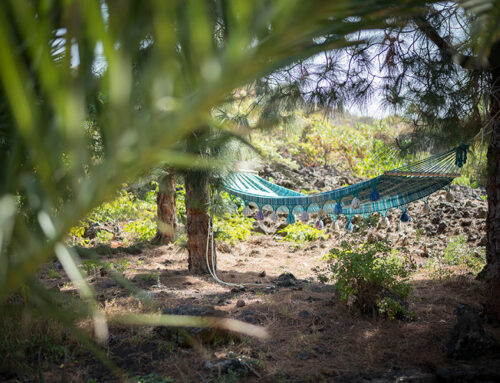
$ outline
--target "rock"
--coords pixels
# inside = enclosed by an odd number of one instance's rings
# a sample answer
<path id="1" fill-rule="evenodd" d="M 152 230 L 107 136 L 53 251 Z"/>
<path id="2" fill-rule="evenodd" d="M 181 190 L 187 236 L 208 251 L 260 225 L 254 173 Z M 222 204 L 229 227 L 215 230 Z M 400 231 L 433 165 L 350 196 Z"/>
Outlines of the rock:
<path id="1" fill-rule="evenodd" d="M 314 184 L 315 187 L 318 188 L 324 188 L 326 185 L 324 181 L 325 180 L 319 179 L 317 179 Z"/>
<path id="2" fill-rule="evenodd" d="M 231 251 L 232 250 L 230 245 L 226 242 L 222 242 L 218 241 L 217 244 L 217 250 L 218 250 L 224 253 L 230 253 Z"/>
<path id="3" fill-rule="evenodd" d="M 310 287 L 310 291 L 312 292 L 321 293 L 335 293 L 335 287 L 336 286 L 323 284 L 319 285 L 317 285 L 315 284 Z"/>
<path id="4" fill-rule="evenodd" d="M 482 208 L 478 210 L 475 215 L 475 218 L 480 219 L 485 219 L 487 216 L 487 210 L 483 208 Z"/>
<path id="5" fill-rule="evenodd" d="M 265 277 L 266 275 L 266 271 L 265 270 L 261 271 L 258 275 L 260 277 Z"/>
<path id="6" fill-rule="evenodd" d="M 251 310 L 244 310 L 238 317 L 238 319 L 251 324 L 259 324 L 260 322 L 255 312 Z"/>
<path id="7" fill-rule="evenodd" d="M 213 361 L 205 361 L 203 365 L 203 369 L 208 370 L 213 373 L 219 374 L 236 373 L 242 374 L 248 372 L 253 371 L 253 369 L 245 362 L 238 358 L 233 358 L 229 359 L 221 359 Z"/>
<path id="8" fill-rule="evenodd" d="M 486 246 L 487 242 L 487 238 L 485 234 L 484 237 L 483 235 L 478 243 L 478 246 Z"/>
<path id="9" fill-rule="evenodd" d="M 311 358 L 311 354 L 306 350 L 302 350 L 298 355 L 298 359 L 302 360 L 306 360 Z"/>
<path id="10" fill-rule="evenodd" d="M 447 354 L 450 358 L 466 360 L 467 359 L 476 359 L 487 353 L 497 352 L 500 350 L 499 345 L 491 335 L 485 333 L 481 320 L 477 314 L 475 314 L 470 306 L 460 303 L 455 312 L 457 316 L 457 322 L 452 332 L 450 341 L 446 345 Z"/>
<path id="11" fill-rule="evenodd" d="M 498 363 L 490 363 L 492 362 L 481 365 L 470 366 L 466 365 L 455 365 L 449 368 L 438 368 L 436 371 L 436 376 L 439 382 L 453 383 L 458 382 L 500 382 L 500 368 L 498 367 Z"/>
<path id="12" fill-rule="evenodd" d="M 311 317 L 311 315 L 308 310 L 303 310 L 298 313 L 299 318 L 306 319 Z"/>
<path id="13" fill-rule="evenodd" d="M 441 222 L 438 227 L 437 229 L 437 233 L 440 234 L 444 233 L 446 230 L 447 226 L 445 222 Z"/>
<path id="14" fill-rule="evenodd" d="M 261 252 L 259 250 L 255 249 L 251 251 L 249 255 L 249 256 L 254 257 L 261 254 Z"/>
<path id="15" fill-rule="evenodd" d="M 268 233 L 266 227 L 262 224 L 256 221 L 254 221 L 252 226 L 252 230 L 257 233 L 263 234 L 267 235 Z"/>
<path id="16" fill-rule="evenodd" d="M 366 241 L 371 244 L 373 244 L 377 242 L 378 240 L 378 238 L 373 230 L 370 230 L 367 234 Z"/>
<path id="17" fill-rule="evenodd" d="M 424 244 L 423 249 L 421 255 L 423 257 L 429 257 L 429 253 L 428 250 L 427 245 Z"/>
<path id="18" fill-rule="evenodd" d="M 467 219 L 463 219 L 465 220 L 462 220 L 461 225 L 463 227 L 470 227 L 472 223 L 472 221 Z"/>
<path id="19" fill-rule="evenodd" d="M 285 233 L 280 233 L 281 230 L 285 229 L 288 225 L 288 223 L 284 222 L 280 222 L 276 227 L 276 231 L 275 229 L 274 233 L 282 236 L 283 237 L 287 234 Z"/>
<path id="20" fill-rule="evenodd" d="M 412 374 L 398 377 L 395 381 L 397 383 L 433 383 L 437 381 L 436 377 L 434 374 L 428 373 L 414 373 L 416 374 Z"/>
<path id="21" fill-rule="evenodd" d="M 241 299 L 239 299 L 236 304 L 236 307 L 244 307 L 245 305 L 245 301 Z"/>
<path id="22" fill-rule="evenodd" d="M 229 338 L 229 334 L 223 330 L 213 328 L 199 327 L 185 327 L 181 328 L 177 327 L 161 326 L 163 327 L 156 327 L 155 332 L 160 336 L 176 342 L 182 346 L 192 346 L 194 338 L 198 342 L 205 343 L 209 343 L 216 339 L 220 340 L 222 339 Z M 225 317 L 225 312 L 218 310 L 211 306 L 186 305 L 182 305 L 177 307 L 164 309 L 162 314 L 173 315 L 180 315 L 206 317 Z"/>
<path id="23" fill-rule="evenodd" d="M 239 287 L 234 287 L 231 289 L 231 293 L 238 293 L 246 291 L 246 288 L 243 286 L 237 286 Z"/>
<path id="24" fill-rule="evenodd" d="M 298 282 L 294 275 L 291 273 L 287 272 L 282 274 L 276 279 L 273 282 L 278 286 L 283 287 L 287 287 L 296 286 Z"/>

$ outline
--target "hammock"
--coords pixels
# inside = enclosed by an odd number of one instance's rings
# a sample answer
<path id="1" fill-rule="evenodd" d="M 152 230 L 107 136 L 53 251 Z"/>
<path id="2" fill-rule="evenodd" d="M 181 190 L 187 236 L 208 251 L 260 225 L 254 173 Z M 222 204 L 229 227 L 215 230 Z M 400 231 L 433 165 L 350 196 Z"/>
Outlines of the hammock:
<path id="1" fill-rule="evenodd" d="M 382 175 L 360 183 L 326 192 L 306 195 L 274 184 L 254 174 L 241 172 L 233 173 L 224 182 L 224 189 L 233 196 L 241 198 L 245 204 L 244 214 L 250 215 L 249 203 L 258 206 L 257 219 L 264 219 L 262 209 L 271 209 L 273 213 L 272 219 L 277 219 L 277 212 L 288 214 L 287 223 L 295 223 L 295 215 L 300 215 L 301 221 L 308 221 L 310 213 L 317 213 L 320 217 L 329 214 L 336 220 L 340 214 L 347 217 L 346 229 L 352 229 L 351 218 L 355 215 L 360 215 L 366 218 L 374 212 L 378 212 L 386 217 L 389 210 L 393 208 L 398 208 L 402 210 L 401 221 L 406 222 L 410 219 L 406 211 L 409 203 L 426 197 L 450 184 L 454 178 L 459 177 L 460 168 L 465 164 L 467 157 L 468 145 L 462 144 L 457 147 L 447 151 L 393 170 L 384 172 Z M 322 226 L 322 221 L 318 221 L 317 226 Z"/>

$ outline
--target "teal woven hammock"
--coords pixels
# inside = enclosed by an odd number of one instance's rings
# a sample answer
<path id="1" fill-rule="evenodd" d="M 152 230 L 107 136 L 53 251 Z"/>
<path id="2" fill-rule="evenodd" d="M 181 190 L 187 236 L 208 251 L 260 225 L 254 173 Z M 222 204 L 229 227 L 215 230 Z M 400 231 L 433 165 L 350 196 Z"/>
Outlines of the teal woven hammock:
<path id="1" fill-rule="evenodd" d="M 271 209 L 275 213 L 281 211 L 288 214 L 287 222 L 291 223 L 295 222 L 295 216 L 300 214 L 301 220 L 309 220 L 309 213 L 329 214 L 336 220 L 340 214 L 348 218 L 346 229 L 350 224 L 351 218 L 356 215 L 366 217 L 377 211 L 385 217 L 391 208 L 398 208 L 402 210 L 401 221 L 409 221 L 406 211 L 408 203 L 424 198 L 448 185 L 457 177 L 467 158 L 468 145 L 462 144 L 457 147 L 445 152 L 394 170 L 388 171 L 375 178 L 349 186 L 321 193 L 307 195 L 276 185 L 252 173 L 233 173 L 224 183 L 225 190 L 231 194 L 242 199 L 245 204 L 247 213 L 249 204 L 255 204 L 258 208 L 257 218 L 263 219 L 262 209 Z"/>

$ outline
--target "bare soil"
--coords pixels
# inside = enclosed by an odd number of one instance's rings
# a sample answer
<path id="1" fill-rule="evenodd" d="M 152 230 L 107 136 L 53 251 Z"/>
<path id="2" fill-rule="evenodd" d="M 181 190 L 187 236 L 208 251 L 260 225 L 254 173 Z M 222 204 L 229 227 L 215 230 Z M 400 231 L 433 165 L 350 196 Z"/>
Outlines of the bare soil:
<path id="1" fill-rule="evenodd" d="M 147 248 L 139 255 L 116 254 L 108 260 L 115 262 L 124 257 L 130 260 L 134 270 L 126 272 L 126 277 L 151 294 L 154 308 L 160 309 L 182 305 L 209 305 L 227 313 L 230 318 L 245 319 L 245 312 L 251 312 L 250 317 L 268 330 L 270 337 L 267 341 L 244 337 L 228 342 L 198 345 L 189 349 L 158 338 L 152 328 L 128 329 L 119 326 L 111 328 L 112 342 L 108 347 L 113 360 L 131 376 L 143 376 L 153 372 L 174 378 L 176 382 L 213 381 L 214 376 L 201 368 L 205 361 L 234 356 L 248 358 L 255 362 L 255 372 L 233 381 L 327 381 L 356 372 L 375 373 L 388 370 L 417 368 L 426 372 L 447 364 L 444 348 L 455 321 L 454 310 L 458 303 L 466 303 L 480 311 L 483 298 L 483 284 L 470 276 L 464 275 L 442 280 L 431 279 L 425 271 L 417 272 L 413 278 L 414 295 L 409 308 L 417 315 L 414 321 L 402 322 L 364 316 L 355 310 L 349 310 L 338 298 L 333 287 L 315 282 L 314 268 L 324 266 L 322 256 L 332 247 L 339 243 L 333 238 L 308 244 L 300 249 L 273 236 L 256 235 L 246 242 L 232 246 L 226 254 L 219 250 L 218 275 L 223 281 L 241 284 L 249 283 L 270 284 L 283 272 L 290 272 L 300 280 L 296 286 L 273 288 L 248 287 L 243 290 L 221 285 L 208 276 L 191 276 L 187 271 L 187 253 L 174 245 Z M 146 307 L 128 291 L 115 285 L 108 277 L 97 276 L 90 279 L 106 312 L 149 312 L 152 307 Z M 63 367 L 70 381 L 83 381 L 89 378 L 104 381 L 112 378 L 106 370 L 91 358 L 71 361 Z M 54 366 L 54 370 L 46 374 L 46 381 L 60 381 L 60 367 Z M 140 276 L 158 272 L 161 285 L 145 280 Z M 49 284 L 60 286 L 63 291 L 73 290 L 63 281 L 49 280 Z M 486 331 L 500 335 L 499 329 L 487 326 Z M 244 307 L 237 307 L 237 300 L 244 300 Z"/>
<path id="2" fill-rule="evenodd" d="M 416 314 L 412 321 L 392 321 L 384 318 L 363 315 L 341 302 L 333 285 L 319 283 L 314 270 L 325 267 L 324 255 L 343 240 L 361 242 L 371 238 L 389 240 L 395 249 L 403 250 L 419 267 L 426 263 L 430 254 L 443 251 L 449 236 L 464 233 L 471 247 L 479 252 L 485 223 L 481 217 L 485 204 L 480 198 L 466 197 L 473 202 L 467 206 L 461 197 L 448 204 L 443 193 L 438 193 L 431 201 L 435 209 L 431 214 L 423 214 L 422 203 L 415 204 L 409 212 L 413 219 L 408 225 L 397 228 L 397 213 L 391 214 L 391 227 L 378 226 L 356 233 L 335 230 L 332 224 L 327 230 L 329 238 L 299 245 L 283 241 L 279 235 L 253 234 L 249 240 L 233 245 L 218 245 L 218 278 L 233 284 L 259 284 L 242 288 L 217 283 L 211 276 L 193 276 L 187 272 L 187 251 L 176 245 L 155 246 L 143 243 L 140 254 L 117 253 L 104 257 L 104 261 L 117 263 L 130 260 L 125 277 L 152 298 L 149 304 L 118 285 L 107 275 L 98 274 L 87 278 L 97 293 L 99 302 L 106 313 L 160 312 L 164 309 L 187 305 L 212 306 L 229 317 L 260 325 L 267 329 L 270 338 L 264 340 L 245 336 L 216 337 L 208 343 L 194 342 L 190 346 L 182 345 L 162 336 L 152 327 L 132 327 L 110 324 L 110 337 L 105 349 L 110 358 L 132 381 L 151 382 L 300 382 L 371 381 L 381 374 L 397 371 L 435 372 L 439 368 L 454 368 L 456 362 L 447 359 L 444 350 L 455 322 L 455 309 L 459 303 L 466 303 L 481 312 L 485 286 L 471 274 L 457 272 L 453 276 L 441 280 L 422 267 L 412 276 L 411 283 L 414 289 L 409 308 Z M 79 349 L 74 351 L 73 357 L 64 363 L 53 363 L 35 376 L 28 372 L 16 376 L 12 381 L 30 381 L 43 378 L 45 382 L 101 382 L 118 380 L 93 355 Z M 252 368 L 245 374 L 215 372 L 203 368 L 205 362 L 234 357 L 243 358 Z M 49 268 L 59 269 L 60 265 L 54 263 L 41 272 L 40 277 L 47 286 L 71 294 L 77 294 L 74 287 L 65 277 L 51 278 Z M 298 283 L 287 287 L 273 286 L 276 279 L 285 272 L 293 273 Z M 500 340 L 500 329 L 486 322 L 485 330 Z M 488 355 L 481 363 L 490 363 Z M 439 228 L 441 221 L 447 226 Z"/>

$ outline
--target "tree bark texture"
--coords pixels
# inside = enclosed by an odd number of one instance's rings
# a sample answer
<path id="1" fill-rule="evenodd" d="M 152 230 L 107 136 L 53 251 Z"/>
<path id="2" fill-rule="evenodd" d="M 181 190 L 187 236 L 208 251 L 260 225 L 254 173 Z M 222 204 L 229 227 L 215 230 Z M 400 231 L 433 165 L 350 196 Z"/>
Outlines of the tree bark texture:
<path id="1" fill-rule="evenodd" d="M 175 202 L 176 184 L 175 175 L 171 170 L 168 173 L 162 176 L 159 182 L 159 190 L 157 196 L 157 231 L 153 241 L 161 243 L 167 243 L 175 241 L 176 219 L 176 207 Z"/>
<path id="2" fill-rule="evenodd" d="M 493 45 L 489 59 L 491 70 L 490 115 L 491 119 L 492 133 L 488 149 L 488 181 L 487 186 L 488 208 L 488 213 L 486 222 L 487 230 L 487 235 L 486 254 L 487 264 L 484 275 L 488 285 L 486 308 L 488 316 L 493 319 L 500 320 L 500 41 Z"/>
<path id="3" fill-rule="evenodd" d="M 209 229 L 210 217 L 208 213 L 208 194 L 209 196 L 208 181 L 206 175 L 201 172 L 195 171 L 186 173 L 185 180 L 186 193 L 185 198 L 187 219 L 186 225 L 188 240 L 187 244 L 188 252 L 188 263 L 189 271 L 195 274 L 208 274 L 209 270 L 207 264 L 207 254 L 209 264 L 213 271 L 216 269 L 216 259 L 215 246 L 213 250 L 214 261 L 212 264 L 212 250 L 209 235 Z M 207 251 L 207 240 L 208 242 L 208 254 Z"/>

